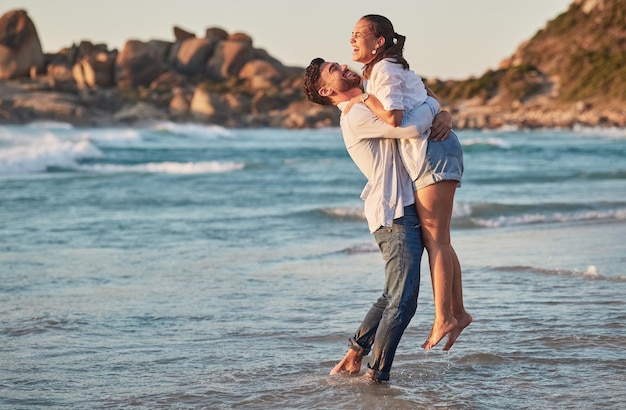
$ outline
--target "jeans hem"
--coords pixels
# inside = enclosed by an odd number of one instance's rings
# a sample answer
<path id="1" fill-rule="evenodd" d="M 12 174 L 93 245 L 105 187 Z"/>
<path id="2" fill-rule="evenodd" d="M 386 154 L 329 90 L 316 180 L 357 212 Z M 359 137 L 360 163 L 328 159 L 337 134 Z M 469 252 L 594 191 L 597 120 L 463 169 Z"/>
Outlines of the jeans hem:
<path id="1" fill-rule="evenodd" d="M 382 381 L 389 381 L 390 377 L 390 373 L 383 372 L 379 371 L 373 369 L 368 366 L 368 369 L 366 370 L 366 374 L 375 381 L 377 382 Z"/>

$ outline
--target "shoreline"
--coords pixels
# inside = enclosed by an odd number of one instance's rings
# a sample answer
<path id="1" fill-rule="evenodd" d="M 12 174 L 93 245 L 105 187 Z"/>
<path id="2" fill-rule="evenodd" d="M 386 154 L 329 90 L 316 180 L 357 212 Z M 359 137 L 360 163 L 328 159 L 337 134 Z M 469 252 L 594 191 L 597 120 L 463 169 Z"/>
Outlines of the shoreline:
<path id="1" fill-rule="evenodd" d="M 135 126 L 151 122 L 166 121 L 181 124 L 216 125 L 228 128 L 268 128 L 307 129 L 339 126 L 340 111 L 335 107 L 319 105 L 300 99 L 294 94 L 289 102 L 278 103 L 279 96 L 273 96 L 266 92 L 259 92 L 252 98 L 244 93 L 229 92 L 217 93 L 204 91 L 199 88 L 188 92 L 195 100 L 200 93 L 207 98 L 206 104 L 196 107 L 191 103 L 181 107 L 172 107 L 171 96 L 181 91 L 174 88 L 169 90 L 145 88 L 126 90 L 113 87 L 89 89 L 74 88 L 67 90 L 60 90 L 53 87 L 46 77 L 31 79 L 0 80 L 0 124 L 14 125 L 45 121 L 56 121 L 78 126 Z M 626 109 L 618 104 L 571 103 L 558 105 L 541 102 L 530 102 L 509 108 L 496 103 L 472 101 L 461 101 L 444 107 L 451 112 L 455 129 L 498 129 L 510 127 L 521 129 L 534 129 L 549 128 L 574 129 L 582 127 L 626 128 Z M 224 102 L 248 100 L 248 109 L 243 109 L 237 105 L 231 107 Z M 301 78 L 295 75 L 290 81 L 293 94 Z"/>

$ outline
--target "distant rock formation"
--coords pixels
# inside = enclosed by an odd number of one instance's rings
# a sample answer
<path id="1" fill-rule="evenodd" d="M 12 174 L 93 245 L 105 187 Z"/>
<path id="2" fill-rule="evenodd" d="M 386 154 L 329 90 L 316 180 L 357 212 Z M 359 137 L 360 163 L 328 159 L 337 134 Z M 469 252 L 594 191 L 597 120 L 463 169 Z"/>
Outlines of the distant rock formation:
<path id="1" fill-rule="evenodd" d="M 53 53 L 43 54 L 35 25 L 24 10 L 11 10 L 0 17 L 0 123 L 24 123 L 44 118 L 84 125 L 105 125 L 148 122 L 154 120 L 187 121 L 216 124 L 232 127 L 275 127 L 302 128 L 338 125 L 339 111 L 333 107 L 323 107 L 306 101 L 301 88 L 304 68 L 285 66 L 266 51 L 255 47 L 252 37 L 243 32 L 229 33 L 221 27 L 209 27 L 200 36 L 174 25 L 172 41 L 127 39 L 121 50 L 111 50 L 104 44 L 94 44 L 84 41 Z M 569 127 L 579 124 L 626 127 L 626 2 L 622 0 L 573 0 L 568 10 L 550 22 L 531 39 L 521 44 L 512 56 L 503 60 L 497 70 L 489 70 L 479 78 L 456 81 L 430 79 L 426 82 L 442 99 L 444 107 L 452 112 L 456 128 L 491 128 L 513 125 L 524 127 Z"/>
<path id="2" fill-rule="evenodd" d="M 0 123 L 21 123 L 41 119 L 49 119 L 89 125 L 141 122 L 159 119 L 213 123 L 236 127 L 259 126 L 286 127 L 311 127 L 337 124 L 338 111 L 331 107 L 320 107 L 305 101 L 301 89 L 302 68 L 285 66 L 265 51 L 254 47 L 253 39 L 245 33 L 230 33 L 219 27 L 207 28 L 202 38 L 178 26 L 173 27 L 173 41 L 127 39 L 121 50 L 109 50 L 106 45 L 82 42 L 52 54 L 43 54 L 34 24 L 23 9 L 4 13 L 0 22 Z"/>

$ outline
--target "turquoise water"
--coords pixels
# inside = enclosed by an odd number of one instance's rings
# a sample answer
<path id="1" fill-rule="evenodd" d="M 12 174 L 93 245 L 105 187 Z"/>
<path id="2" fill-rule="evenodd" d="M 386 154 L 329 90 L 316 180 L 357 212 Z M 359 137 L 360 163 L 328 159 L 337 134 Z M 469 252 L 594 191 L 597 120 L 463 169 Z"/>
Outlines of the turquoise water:
<path id="1" fill-rule="evenodd" d="M 359 377 L 328 376 L 331 367 L 345 353 L 346 342 L 382 288 L 382 262 L 362 215 L 359 194 L 365 182 L 345 152 L 339 130 L 229 130 L 217 127 L 163 123 L 141 128 L 74 128 L 66 124 L 44 123 L 0 128 L 0 406 L 8 408 L 340 408 L 619 408 L 626 399 L 626 130 L 617 129 L 460 131 L 467 166 L 462 188 L 457 193 L 453 222 L 453 241 L 464 270 L 465 303 L 475 320 L 449 352 L 421 350 L 433 316 L 431 288 L 425 259 L 418 310 L 398 349 L 390 385 L 369 385 Z"/>

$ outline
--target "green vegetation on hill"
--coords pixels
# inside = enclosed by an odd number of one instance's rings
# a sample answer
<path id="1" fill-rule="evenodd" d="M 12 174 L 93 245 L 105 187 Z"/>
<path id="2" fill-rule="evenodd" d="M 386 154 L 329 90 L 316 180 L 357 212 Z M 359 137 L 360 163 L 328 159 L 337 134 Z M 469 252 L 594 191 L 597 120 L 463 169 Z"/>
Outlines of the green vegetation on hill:
<path id="1" fill-rule="evenodd" d="M 560 97 L 562 101 L 572 101 L 597 98 L 622 100 L 626 101 L 626 53 L 617 54 L 606 48 L 594 51 L 580 51 L 571 57 L 569 64 L 563 70 L 561 76 L 562 88 Z"/>
<path id="2" fill-rule="evenodd" d="M 450 104 L 458 100 L 478 97 L 486 101 L 498 96 L 498 101 L 505 104 L 517 101 L 523 102 L 532 96 L 558 89 L 557 102 L 573 102 L 581 100 L 609 100 L 626 101 L 626 0 L 605 0 L 597 3 L 591 10 L 584 8 L 590 4 L 573 3 L 568 10 L 551 21 L 531 39 L 520 46 L 511 58 L 511 64 L 495 71 L 488 71 L 479 78 L 471 78 L 467 80 L 429 83 L 430 87 Z"/>

